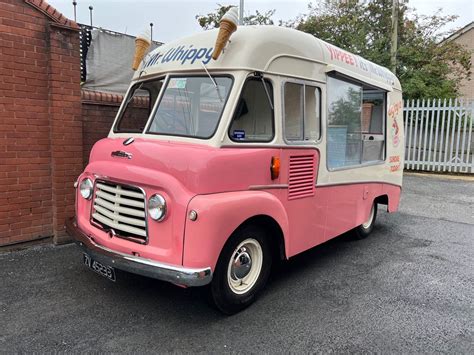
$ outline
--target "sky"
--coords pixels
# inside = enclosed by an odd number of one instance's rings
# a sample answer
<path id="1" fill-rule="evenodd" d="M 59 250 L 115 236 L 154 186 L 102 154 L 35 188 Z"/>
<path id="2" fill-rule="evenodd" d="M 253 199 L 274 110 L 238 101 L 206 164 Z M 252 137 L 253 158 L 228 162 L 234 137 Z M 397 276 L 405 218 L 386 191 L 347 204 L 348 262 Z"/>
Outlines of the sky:
<path id="1" fill-rule="evenodd" d="M 167 42 L 202 30 L 194 17 L 198 14 L 206 14 L 213 11 L 218 7 L 217 3 L 238 5 L 240 0 L 197 0 L 193 1 L 187 0 L 77 0 L 77 22 L 89 24 L 89 6 L 93 5 L 93 25 L 115 31 L 135 35 L 139 34 L 153 22 L 153 39 L 162 42 Z M 474 2 L 470 0 L 409 0 L 409 6 L 416 8 L 418 13 L 426 15 L 433 14 L 437 9 L 442 8 L 444 14 L 460 16 L 452 25 L 453 28 L 460 28 L 474 20 Z M 286 21 L 306 12 L 309 0 L 293 0 L 289 1 L 275 0 L 271 1 L 265 0 L 245 0 L 244 14 L 250 14 L 258 10 L 262 12 L 273 9 L 277 10 L 272 18 L 277 24 L 280 19 Z M 72 0 L 46 0 L 66 16 L 72 19 L 74 18 Z"/>

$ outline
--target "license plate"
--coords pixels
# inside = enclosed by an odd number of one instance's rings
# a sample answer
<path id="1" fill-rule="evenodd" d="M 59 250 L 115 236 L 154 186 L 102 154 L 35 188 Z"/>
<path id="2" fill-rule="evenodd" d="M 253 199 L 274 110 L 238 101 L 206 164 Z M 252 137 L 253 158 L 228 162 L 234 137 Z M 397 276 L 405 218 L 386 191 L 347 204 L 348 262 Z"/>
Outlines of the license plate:
<path id="1" fill-rule="evenodd" d="M 116 281 L 114 268 L 111 267 L 103 264 L 93 259 L 87 254 L 83 254 L 84 259 L 83 257 L 84 264 L 92 270 L 100 275 L 105 277 L 112 281 Z"/>

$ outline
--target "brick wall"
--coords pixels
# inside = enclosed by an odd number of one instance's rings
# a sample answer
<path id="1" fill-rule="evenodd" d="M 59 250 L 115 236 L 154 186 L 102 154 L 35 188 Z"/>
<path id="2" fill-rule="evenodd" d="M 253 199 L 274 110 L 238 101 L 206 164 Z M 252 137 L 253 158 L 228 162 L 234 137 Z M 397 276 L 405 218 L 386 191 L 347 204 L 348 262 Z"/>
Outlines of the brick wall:
<path id="1" fill-rule="evenodd" d="M 83 168 L 81 107 L 80 96 L 80 72 L 78 27 L 42 0 L 0 0 L 0 190 L 0 246 L 54 235 L 56 243 L 66 236 L 63 227 L 66 216 L 72 215 L 74 194 L 72 183 Z"/>
<path id="2" fill-rule="evenodd" d="M 78 25 L 66 18 L 43 0 L 0 0 L 0 247 L 52 236 L 57 244 L 71 239 L 65 234 L 64 221 L 74 215 L 74 182 L 88 162 L 91 148 L 96 141 L 107 136 L 123 97 L 118 95 L 80 90 L 80 59 Z M 130 113 L 131 123 L 145 106 L 148 113 L 147 100 L 139 99 L 136 111 Z"/>
<path id="3" fill-rule="evenodd" d="M 121 103 L 123 99 L 122 95 L 82 90 L 82 110 L 83 132 L 83 157 L 84 165 L 88 164 L 90 152 L 94 143 L 103 138 L 107 137 Z M 148 97 L 135 97 L 129 105 L 121 121 L 126 123 L 121 127 L 129 128 L 144 127 L 149 115 L 149 102 Z"/>
<path id="4" fill-rule="evenodd" d="M 53 232 L 58 243 L 63 238 L 68 238 L 65 232 L 64 225 L 66 218 L 74 215 L 74 206 L 75 196 L 73 183 L 83 169 L 82 142 L 82 131 L 80 73 L 79 38 L 77 33 L 52 26 L 50 30 L 50 79 L 49 83 L 50 125 L 51 161 L 53 222 Z"/>
<path id="5" fill-rule="evenodd" d="M 83 131 L 83 156 L 84 166 L 88 163 L 91 149 L 95 142 L 107 136 L 111 127 L 123 97 L 123 96 L 83 90 L 82 93 L 82 109 Z"/>

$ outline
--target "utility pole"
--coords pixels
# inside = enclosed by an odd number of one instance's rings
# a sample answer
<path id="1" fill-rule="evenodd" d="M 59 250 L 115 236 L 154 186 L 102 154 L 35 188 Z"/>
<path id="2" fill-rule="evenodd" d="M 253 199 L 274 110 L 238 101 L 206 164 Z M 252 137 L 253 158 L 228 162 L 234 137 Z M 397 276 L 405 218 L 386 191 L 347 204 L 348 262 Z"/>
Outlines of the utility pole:
<path id="1" fill-rule="evenodd" d="M 396 74 L 397 58 L 398 30 L 399 5 L 399 0 L 392 0 L 392 23 L 391 30 L 392 28 L 391 36 L 390 59 L 390 68 L 393 73 Z"/>
<path id="2" fill-rule="evenodd" d="M 244 8 L 244 0 L 240 0 L 239 13 L 239 25 L 243 25 Z"/>
<path id="3" fill-rule="evenodd" d="M 77 1 L 74 0 L 72 3 L 73 4 L 74 12 L 74 21 L 77 22 L 76 9 L 77 5 Z"/>
<path id="4" fill-rule="evenodd" d="M 90 16 L 90 25 L 91 29 L 93 27 L 92 14 L 93 10 L 93 6 L 89 6 Z"/>

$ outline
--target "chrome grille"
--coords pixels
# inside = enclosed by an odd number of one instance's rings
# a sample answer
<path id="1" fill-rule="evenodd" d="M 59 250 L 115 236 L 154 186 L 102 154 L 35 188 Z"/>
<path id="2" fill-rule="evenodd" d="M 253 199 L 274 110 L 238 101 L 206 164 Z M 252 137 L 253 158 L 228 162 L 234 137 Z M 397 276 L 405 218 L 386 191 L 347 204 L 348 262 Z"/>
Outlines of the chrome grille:
<path id="1" fill-rule="evenodd" d="M 94 199 L 91 219 L 93 224 L 100 226 L 103 230 L 110 230 L 115 236 L 131 240 L 140 243 L 147 243 L 147 230 L 145 206 L 146 202 L 144 193 L 139 188 L 105 181 L 97 181 L 95 187 Z"/>

